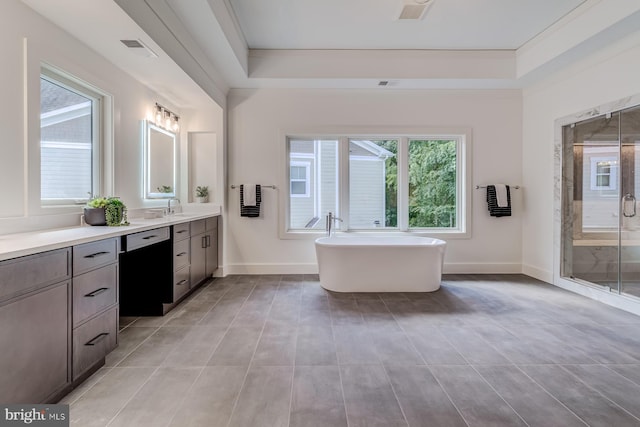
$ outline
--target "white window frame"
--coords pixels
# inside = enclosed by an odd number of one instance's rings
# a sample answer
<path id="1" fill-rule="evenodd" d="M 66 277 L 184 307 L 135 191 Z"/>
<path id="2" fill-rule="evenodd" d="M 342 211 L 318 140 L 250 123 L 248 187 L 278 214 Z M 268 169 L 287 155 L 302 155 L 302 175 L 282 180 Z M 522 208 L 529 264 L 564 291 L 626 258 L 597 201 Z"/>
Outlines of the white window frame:
<path id="1" fill-rule="evenodd" d="M 617 173 L 618 169 L 617 164 L 617 158 L 614 156 L 609 156 L 605 157 L 590 157 L 590 190 L 617 190 Z M 604 186 L 598 185 L 598 163 L 602 162 L 610 162 L 609 177 L 609 186 Z M 605 175 L 604 173 L 599 175 Z"/>
<path id="2" fill-rule="evenodd" d="M 447 239 L 466 239 L 471 238 L 472 187 L 471 183 L 472 171 L 471 157 L 472 149 L 472 128 L 408 128 L 400 132 L 396 128 L 391 131 L 385 128 L 375 129 L 375 133 L 359 132 L 350 127 L 346 127 L 344 132 L 337 133 L 333 131 L 292 132 L 280 131 L 280 137 L 282 142 L 281 158 L 287 164 L 281 167 L 280 187 L 288 189 L 279 193 L 279 238 L 284 239 L 314 239 L 326 233 L 322 230 L 289 230 L 289 158 L 289 141 L 297 139 L 338 140 L 338 169 L 339 211 L 335 214 L 344 220 L 337 229 L 349 234 L 364 233 L 371 235 L 405 235 L 424 236 Z M 398 141 L 398 228 L 375 228 L 364 230 L 354 230 L 349 228 L 349 171 L 348 167 L 349 151 L 349 140 L 375 140 L 394 139 Z M 456 213 L 457 219 L 455 228 L 408 228 L 408 202 L 409 198 L 408 173 L 408 140 L 457 140 L 456 166 Z"/>
<path id="3" fill-rule="evenodd" d="M 301 194 L 291 194 L 291 197 L 298 198 L 307 198 L 311 196 L 310 189 L 310 168 L 311 164 L 307 161 L 295 161 L 291 160 L 289 167 L 305 167 L 305 180 L 304 178 L 305 185 L 305 193 Z M 294 180 L 293 178 L 290 177 L 289 182 L 291 184 Z M 295 179 L 298 182 L 304 181 L 300 179 Z M 291 185 L 288 186 L 290 192 L 291 190 Z"/>
<path id="4" fill-rule="evenodd" d="M 106 113 L 105 104 L 111 104 L 105 101 L 106 94 L 93 86 L 77 78 L 54 67 L 42 64 L 38 82 L 44 79 L 87 98 L 91 99 L 92 131 L 92 143 L 91 147 L 92 153 L 92 185 L 91 192 L 95 195 L 102 195 L 106 187 L 104 181 L 104 163 L 102 154 L 105 150 L 104 135 L 104 125 Z M 89 193 L 85 198 L 65 199 L 43 199 L 40 191 L 40 206 L 45 207 L 84 205 L 90 198 Z M 40 176 L 40 162 L 38 162 L 38 176 Z M 38 118 L 42 114 L 38 108 Z M 39 146 L 43 142 L 39 140 Z M 40 187 L 40 179 L 37 186 Z M 41 124 L 39 120 L 39 129 Z"/>

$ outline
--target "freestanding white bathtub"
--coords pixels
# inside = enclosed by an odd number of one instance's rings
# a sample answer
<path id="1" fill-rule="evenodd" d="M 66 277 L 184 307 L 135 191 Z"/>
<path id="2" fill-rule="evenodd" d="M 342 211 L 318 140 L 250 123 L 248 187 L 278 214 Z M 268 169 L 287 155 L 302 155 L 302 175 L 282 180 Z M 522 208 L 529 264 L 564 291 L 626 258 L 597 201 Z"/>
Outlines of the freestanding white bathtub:
<path id="1" fill-rule="evenodd" d="M 315 245 L 321 286 L 327 290 L 339 292 L 429 292 L 438 290 L 440 286 L 446 242 L 442 240 L 425 237 L 403 236 L 397 237 L 347 236 L 334 236 L 315 239 Z"/>

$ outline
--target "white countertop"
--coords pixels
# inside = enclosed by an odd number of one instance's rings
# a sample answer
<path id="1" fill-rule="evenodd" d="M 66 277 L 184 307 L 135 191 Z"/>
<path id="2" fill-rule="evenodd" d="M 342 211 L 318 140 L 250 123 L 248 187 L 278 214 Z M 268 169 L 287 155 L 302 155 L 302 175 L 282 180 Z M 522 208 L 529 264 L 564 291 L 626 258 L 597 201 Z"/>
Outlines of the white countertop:
<path id="1" fill-rule="evenodd" d="M 220 215 L 220 207 L 205 211 L 179 213 L 161 218 L 148 219 L 138 218 L 130 219 L 130 225 L 114 227 L 104 226 L 81 226 L 14 234 L 0 235 L 0 261 L 66 247 L 98 240 L 125 235 L 176 224 Z"/>

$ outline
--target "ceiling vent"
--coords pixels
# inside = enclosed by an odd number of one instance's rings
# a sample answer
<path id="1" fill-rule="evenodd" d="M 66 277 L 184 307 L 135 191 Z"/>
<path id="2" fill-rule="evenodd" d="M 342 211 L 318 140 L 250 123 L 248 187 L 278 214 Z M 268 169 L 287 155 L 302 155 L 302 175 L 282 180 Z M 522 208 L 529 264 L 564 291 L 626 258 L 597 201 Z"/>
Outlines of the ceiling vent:
<path id="1" fill-rule="evenodd" d="M 156 58 L 159 56 L 147 46 L 140 40 L 136 39 L 137 40 L 120 40 L 127 48 L 131 49 L 131 51 L 137 55 L 149 58 Z"/>
<path id="2" fill-rule="evenodd" d="M 397 20 L 419 20 L 423 18 L 426 12 L 432 3 L 432 0 L 414 0 L 413 2 L 404 4 L 399 16 Z"/>

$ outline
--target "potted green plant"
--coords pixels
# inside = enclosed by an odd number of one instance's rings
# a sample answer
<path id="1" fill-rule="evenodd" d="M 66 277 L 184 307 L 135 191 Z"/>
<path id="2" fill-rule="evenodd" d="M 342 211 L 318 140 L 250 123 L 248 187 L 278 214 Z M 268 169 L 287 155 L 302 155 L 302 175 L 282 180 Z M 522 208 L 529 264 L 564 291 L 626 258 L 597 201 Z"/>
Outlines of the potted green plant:
<path id="1" fill-rule="evenodd" d="M 162 185 L 156 188 L 159 193 L 172 193 L 173 191 L 172 186 Z"/>
<path id="2" fill-rule="evenodd" d="M 128 225 L 126 209 L 126 205 L 117 197 L 103 197 L 97 196 L 91 198 L 84 209 L 84 219 L 85 223 L 95 226 L 100 226 L 104 225 L 113 226 Z"/>
<path id="3" fill-rule="evenodd" d="M 209 191 L 208 186 L 197 186 L 196 189 L 196 201 L 199 203 L 204 203 L 208 202 Z"/>

